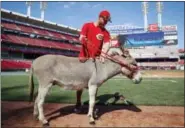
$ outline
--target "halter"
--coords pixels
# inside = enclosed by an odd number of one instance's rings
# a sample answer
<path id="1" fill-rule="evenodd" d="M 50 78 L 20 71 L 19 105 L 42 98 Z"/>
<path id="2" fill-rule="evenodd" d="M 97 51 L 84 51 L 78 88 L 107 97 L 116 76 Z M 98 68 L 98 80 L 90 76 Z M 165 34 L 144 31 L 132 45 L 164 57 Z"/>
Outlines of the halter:
<path id="1" fill-rule="evenodd" d="M 107 59 L 111 60 L 120 64 L 122 68 L 123 67 L 127 67 L 126 68 L 134 73 L 138 71 L 139 69 L 139 67 L 137 66 L 130 66 L 127 64 L 126 64 L 119 60 L 115 58 L 114 58 L 106 53 L 100 50 L 96 47 L 93 45 L 95 44 L 93 44 L 88 40 L 83 40 L 86 41 L 89 45 L 90 43 L 90 46 L 96 49 L 100 52 L 107 56 Z M 103 56 L 104 57 L 101 53 L 100 56 Z M 84 45 L 83 42 L 82 45 Z"/>

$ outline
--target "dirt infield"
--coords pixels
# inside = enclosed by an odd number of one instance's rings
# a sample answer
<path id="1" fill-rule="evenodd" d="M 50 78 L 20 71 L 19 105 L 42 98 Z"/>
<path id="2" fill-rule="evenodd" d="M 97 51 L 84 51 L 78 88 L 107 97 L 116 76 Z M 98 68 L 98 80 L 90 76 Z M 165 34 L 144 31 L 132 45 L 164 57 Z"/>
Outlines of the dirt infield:
<path id="1" fill-rule="evenodd" d="M 100 126 L 109 127 L 121 127 L 119 126 L 126 127 L 145 127 L 143 126 L 152 127 L 165 127 L 184 126 L 184 107 L 152 106 L 100 106 L 96 106 L 100 110 L 99 114 L 99 118 L 96 122 L 95 127 L 102 127 Z M 82 114 L 75 114 L 73 111 L 74 105 L 68 104 L 53 104 L 55 103 L 50 104 L 46 103 L 44 107 L 46 117 L 50 122 L 50 127 L 93 127 L 88 123 L 88 119 L 86 115 L 88 110 L 88 106 L 84 106 Z M 32 113 L 33 111 L 33 105 L 26 102 L 8 102 L 2 101 L 1 108 L 2 106 L 2 115 L 1 119 L 2 123 L 2 127 L 27 127 L 25 126 L 37 127 L 42 126 L 40 122 L 34 120 Z"/>

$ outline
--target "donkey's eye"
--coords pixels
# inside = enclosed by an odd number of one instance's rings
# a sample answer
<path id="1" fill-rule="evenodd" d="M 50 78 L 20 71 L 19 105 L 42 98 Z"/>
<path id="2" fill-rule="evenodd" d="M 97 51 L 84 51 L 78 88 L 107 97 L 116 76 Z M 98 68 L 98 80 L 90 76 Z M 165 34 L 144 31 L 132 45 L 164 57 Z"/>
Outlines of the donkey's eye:
<path id="1" fill-rule="evenodd" d="M 123 54 L 121 55 L 125 58 L 128 58 L 130 56 L 127 54 Z"/>
<path id="2" fill-rule="evenodd" d="M 137 66 L 137 63 L 134 63 L 131 65 L 136 66 Z"/>
<path id="3" fill-rule="evenodd" d="M 122 54 L 122 57 L 126 58 L 127 56 L 124 54 Z"/>

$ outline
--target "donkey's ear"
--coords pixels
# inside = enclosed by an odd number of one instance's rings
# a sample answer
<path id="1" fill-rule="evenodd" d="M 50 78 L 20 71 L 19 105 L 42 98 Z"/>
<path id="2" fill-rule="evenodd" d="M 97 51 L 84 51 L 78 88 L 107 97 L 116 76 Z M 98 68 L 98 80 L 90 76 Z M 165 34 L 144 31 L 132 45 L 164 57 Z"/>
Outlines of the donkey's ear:
<path id="1" fill-rule="evenodd" d="M 124 49 L 125 49 L 123 45 L 122 46 L 121 44 L 120 49 L 122 52 L 123 53 L 124 53 Z"/>

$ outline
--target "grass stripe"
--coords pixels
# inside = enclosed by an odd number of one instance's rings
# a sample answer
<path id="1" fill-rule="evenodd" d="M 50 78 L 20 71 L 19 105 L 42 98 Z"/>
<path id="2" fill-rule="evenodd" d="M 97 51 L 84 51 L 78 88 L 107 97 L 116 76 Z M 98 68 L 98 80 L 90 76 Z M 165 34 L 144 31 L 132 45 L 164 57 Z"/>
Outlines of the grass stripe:
<path id="1" fill-rule="evenodd" d="M 133 84 L 131 80 L 127 79 L 111 79 L 106 82 L 100 87 L 98 91 L 97 102 L 101 103 L 105 103 L 109 101 L 112 97 L 115 92 L 118 92 L 126 97 L 127 99 L 128 100 L 137 105 L 161 105 L 180 106 L 184 106 L 184 78 L 160 78 L 162 79 L 154 78 L 144 78 L 141 84 L 135 85 L 137 84 Z M 28 87 L 28 78 L 30 78 L 26 75 L 22 75 L 18 76 L 1 76 L 1 100 L 4 101 L 27 101 L 29 92 Z M 54 86 L 50 91 L 46 99 L 46 102 L 72 103 L 75 103 L 75 99 L 76 95 L 75 91 L 67 91 L 57 86 Z M 88 102 L 88 92 L 86 89 L 83 94 L 82 101 L 84 102 Z M 36 84 L 36 88 L 37 88 L 38 84 L 36 79 L 34 79 L 34 83 Z M 170 81 L 175 81 L 178 83 L 174 83 Z"/>

